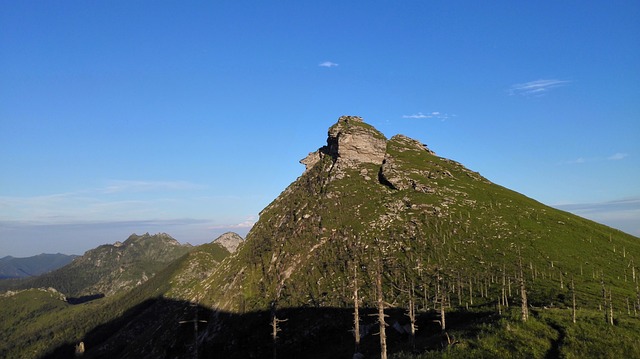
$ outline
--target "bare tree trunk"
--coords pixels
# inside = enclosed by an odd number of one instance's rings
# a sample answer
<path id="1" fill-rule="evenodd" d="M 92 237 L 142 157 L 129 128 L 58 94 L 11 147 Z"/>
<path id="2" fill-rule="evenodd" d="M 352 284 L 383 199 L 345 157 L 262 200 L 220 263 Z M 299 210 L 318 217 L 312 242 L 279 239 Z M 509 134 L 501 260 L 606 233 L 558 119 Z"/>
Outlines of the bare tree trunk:
<path id="1" fill-rule="evenodd" d="M 436 296 L 439 298 L 440 304 L 440 319 L 441 329 L 443 332 L 446 328 L 445 312 L 446 298 L 443 291 L 440 290 L 440 282 L 441 278 L 438 272 L 437 277 L 437 292 Z"/>
<path id="2" fill-rule="evenodd" d="M 287 321 L 289 319 L 278 319 L 276 313 L 277 315 L 277 305 L 275 301 L 274 303 L 273 301 L 271 310 L 272 312 L 272 319 L 271 321 L 272 333 L 271 333 L 273 345 L 273 358 L 276 359 L 277 357 L 277 346 L 278 334 L 281 330 L 279 327 L 279 323 Z"/>
<path id="3" fill-rule="evenodd" d="M 640 289 L 637 283 L 636 285 L 636 289 L 637 303 L 638 304 L 634 305 L 634 313 L 637 317 L 637 309 L 640 309 Z"/>
<path id="4" fill-rule="evenodd" d="M 612 298 L 612 292 L 613 291 L 609 290 L 609 323 L 610 325 L 614 325 L 613 311 Z"/>
<path id="5" fill-rule="evenodd" d="M 525 283 L 522 266 L 522 259 L 520 254 L 520 250 L 518 250 L 519 261 L 520 277 L 520 281 L 521 303 L 521 317 L 523 322 L 526 322 L 528 319 L 528 310 L 527 297 Z"/>
<path id="6" fill-rule="evenodd" d="M 607 293 L 604 285 L 604 281 L 601 275 L 601 281 L 603 300 L 603 307 L 605 322 L 608 323 L 609 321 L 608 313 L 607 308 Z"/>
<path id="7" fill-rule="evenodd" d="M 423 308 L 424 310 L 428 310 L 429 308 L 428 304 L 427 291 L 427 285 L 423 283 Z"/>
<path id="8" fill-rule="evenodd" d="M 462 284 L 460 274 L 458 271 L 458 306 L 460 307 L 462 304 Z"/>
<path id="9" fill-rule="evenodd" d="M 502 289 L 502 304 L 507 308 L 509 307 L 509 303 L 507 293 L 506 284 L 506 270 L 504 264 L 503 266 L 503 270 Z"/>
<path id="10" fill-rule="evenodd" d="M 441 298 L 440 314 L 441 320 L 441 329 L 443 332 L 446 328 L 445 308 L 445 298 L 443 295 Z"/>
<path id="11" fill-rule="evenodd" d="M 360 329 L 359 308 L 358 287 L 357 272 L 358 272 L 357 268 L 357 264 L 354 260 L 354 284 L 353 282 L 354 290 L 354 325 L 355 347 L 355 352 L 359 352 L 360 338 Z"/>
<path id="12" fill-rule="evenodd" d="M 384 303 L 382 285 L 382 271 L 380 259 L 378 258 L 376 278 L 376 283 L 377 301 L 378 311 L 379 333 L 380 339 L 381 359 L 387 359 L 386 329 L 385 315 L 384 310 Z"/>
<path id="13" fill-rule="evenodd" d="M 416 323 L 415 308 L 413 281 L 411 282 L 411 286 L 409 289 L 409 313 L 408 313 L 410 320 L 410 326 L 411 344 L 413 348 L 415 345 L 415 333 L 417 329 Z"/>
<path id="14" fill-rule="evenodd" d="M 576 323 L 576 301 L 575 286 L 574 281 L 572 276 L 571 282 L 572 298 L 572 322 L 575 323 Z"/>

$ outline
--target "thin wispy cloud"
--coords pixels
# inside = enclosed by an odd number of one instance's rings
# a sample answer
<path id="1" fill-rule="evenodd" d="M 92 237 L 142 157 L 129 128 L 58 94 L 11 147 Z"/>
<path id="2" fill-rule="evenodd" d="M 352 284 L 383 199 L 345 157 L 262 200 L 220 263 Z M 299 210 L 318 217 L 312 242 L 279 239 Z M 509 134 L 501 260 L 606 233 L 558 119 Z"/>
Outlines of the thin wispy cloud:
<path id="1" fill-rule="evenodd" d="M 107 186 L 103 190 L 104 193 L 136 192 L 161 191 L 170 191 L 193 190 L 202 189 L 206 187 L 204 186 L 185 181 L 142 181 L 120 180 L 109 181 Z"/>
<path id="2" fill-rule="evenodd" d="M 318 66 L 320 67 L 331 68 L 339 66 L 339 65 L 340 64 L 329 61 L 327 61 L 320 63 Z"/>
<path id="3" fill-rule="evenodd" d="M 621 160 L 627 157 L 629 155 L 626 153 L 616 153 L 612 155 L 608 157 L 607 156 L 607 160 L 612 160 L 614 161 Z"/>
<path id="4" fill-rule="evenodd" d="M 576 159 L 563 162 L 562 164 L 582 164 L 594 162 L 609 161 L 619 161 L 624 159 L 630 156 L 626 153 L 616 153 L 610 156 L 588 157 L 580 157 Z"/>
<path id="5" fill-rule="evenodd" d="M 520 95 L 529 97 L 532 96 L 543 96 L 551 90 L 558 87 L 566 85 L 571 82 L 570 81 L 554 79 L 541 79 L 523 83 L 515 84 L 510 87 L 509 92 L 510 95 Z"/>
<path id="6" fill-rule="evenodd" d="M 439 111 L 434 111 L 432 112 L 427 113 L 419 112 L 414 114 L 408 115 L 403 115 L 402 118 L 409 119 L 436 119 L 445 120 L 451 117 L 453 117 L 456 115 L 450 115 L 445 113 L 437 112 Z"/>
<path id="7" fill-rule="evenodd" d="M 46 223 L 67 223 L 79 220 L 120 220 L 128 218 L 166 218 L 172 216 L 178 208 L 188 208 L 193 198 L 187 199 L 183 192 L 204 189 L 204 186 L 184 181 L 135 181 L 119 180 L 109 182 L 103 186 L 92 188 L 79 189 L 75 191 L 33 196 L 0 196 L 0 220 L 28 219 Z M 163 196 L 151 198 L 147 197 L 149 192 Z"/>
<path id="8" fill-rule="evenodd" d="M 226 224 L 216 225 L 208 227 L 210 229 L 247 229 L 253 227 L 256 221 L 255 217 L 250 217 L 246 219 L 246 220 L 239 223 L 233 224 Z"/>
<path id="9" fill-rule="evenodd" d="M 590 203 L 569 203 L 553 205 L 553 207 L 570 212 L 575 214 L 601 223 L 605 223 L 620 229 L 626 232 L 637 236 L 640 235 L 640 197 L 636 196 L 618 200 Z"/>

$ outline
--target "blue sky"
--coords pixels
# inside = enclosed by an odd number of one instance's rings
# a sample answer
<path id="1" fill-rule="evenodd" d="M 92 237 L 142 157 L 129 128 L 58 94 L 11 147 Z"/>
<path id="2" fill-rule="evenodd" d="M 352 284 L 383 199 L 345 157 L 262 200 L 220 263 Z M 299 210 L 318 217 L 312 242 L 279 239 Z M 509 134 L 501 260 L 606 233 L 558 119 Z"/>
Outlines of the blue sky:
<path id="1" fill-rule="evenodd" d="M 0 255 L 28 256 L 44 252 L 81 253 L 98 245 L 125 239 L 130 233 L 167 232 L 182 242 L 204 243 L 229 230 L 245 235 L 260 211 L 304 171 L 298 161 L 325 143 L 327 129 L 342 115 L 358 115 L 390 137 L 398 132 L 422 141 L 441 156 L 454 159 L 499 184 L 556 207 L 567 210 L 640 236 L 640 11 L 637 1 L 492 1 L 319 1 L 205 1 L 0 1 Z"/>

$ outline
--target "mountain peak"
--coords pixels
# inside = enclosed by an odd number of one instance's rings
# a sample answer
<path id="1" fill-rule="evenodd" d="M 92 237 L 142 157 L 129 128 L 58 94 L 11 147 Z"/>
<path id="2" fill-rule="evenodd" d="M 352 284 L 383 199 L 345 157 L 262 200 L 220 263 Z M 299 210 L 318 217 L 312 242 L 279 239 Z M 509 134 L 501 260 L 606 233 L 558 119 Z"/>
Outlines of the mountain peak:
<path id="1" fill-rule="evenodd" d="M 234 253 L 237 249 L 242 243 L 243 241 L 242 237 L 237 234 L 233 232 L 226 232 L 214 240 L 214 242 L 219 244 L 226 248 L 230 253 Z"/>
<path id="2" fill-rule="evenodd" d="M 362 118 L 355 116 L 343 116 L 338 119 L 338 122 L 331 126 L 328 131 L 327 144 L 316 151 L 311 153 L 304 159 L 299 162 L 305 165 L 307 170 L 325 156 L 331 156 L 338 167 L 352 167 L 362 163 L 370 163 L 381 164 L 384 158 L 386 147 L 386 137 L 372 126 L 364 122 Z"/>

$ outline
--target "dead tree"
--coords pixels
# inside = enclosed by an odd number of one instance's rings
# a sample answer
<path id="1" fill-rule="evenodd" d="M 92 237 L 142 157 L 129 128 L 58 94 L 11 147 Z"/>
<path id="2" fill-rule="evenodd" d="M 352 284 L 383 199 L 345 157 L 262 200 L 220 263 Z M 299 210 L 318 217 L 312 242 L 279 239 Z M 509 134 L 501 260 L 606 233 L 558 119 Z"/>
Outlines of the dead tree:
<path id="1" fill-rule="evenodd" d="M 508 299 L 506 286 L 507 284 L 506 273 L 506 269 L 504 264 L 503 267 L 503 271 L 502 284 L 501 295 L 502 305 L 506 307 L 507 308 L 509 307 L 509 303 Z"/>
<path id="2" fill-rule="evenodd" d="M 415 306 L 414 291 L 413 285 L 415 284 L 411 281 L 409 292 L 408 312 L 407 314 L 410 320 L 410 325 L 411 345 L 414 346 L 415 344 L 415 333 L 417 329 L 416 320 Z"/>
<path id="3" fill-rule="evenodd" d="M 440 289 L 440 283 L 442 278 L 441 277 L 439 271 L 437 271 L 436 274 L 436 301 L 439 302 L 440 306 L 440 320 L 441 330 L 445 332 L 446 326 L 445 309 L 446 301 L 446 297 L 443 290 L 442 292 Z"/>
<path id="4" fill-rule="evenodd" d="M 634 304 L 634 313 L 637 317 L 637 309 L 640 309 L 640 289 L 637 283 L 636 285 L 636 294 L 637 302 L 635 306 Z"/>
<path id="5" fill-rule="evenodd" d="M 199 320 L 198 317 L 199 310 L 198 305 L 199 300 L 196 300 L 196 303 L 193 303 L 189 305 L 195 309 L 195 314 L 194 319 L 185 321 L 179 321 L 180 324 L 191 323 L 193 323 L 194 327 L 194 357 L 198 359 L 198 323 L 207 323 L 207 321 L 205 320 Z"/>
<path id="6" fill-rule="evenodd" d="M 604 284 L 604 280 L 601 274 L 601 282 L 603 301 L 603 308 L 605 323 L 608 323 L 609 321 L 608 309 L 607 304 L 608 306 L 607 297 L 607 292 Z"/>
<path id="7" fill-rule="evenodd" d="M 576 323 L 576 297 L 575 286 L 573 277 L 572 275 L 571 281 L 572 301 L 572 322 L 575 323 Z"/>
<path id="8" fill-rule="evenodd" d="M 273 348 L 273 358 L 276 359 L 277 357 L 277 346 L 278 334 L 281 330 L 279 326 L 279 323 L 287 321 L 289 319 L 281 319 L 277 318 L 277 306 L 275 300 L 271 306 L 271 325 L 272 329 L 271 333 Z"/>
<path id="9" fill-rule="evenodd" d="M 528 312 L 527 297 L 525 282 L 522 265 L 522 258 L 520 253 L 520 249 L 518 249 L 519 264 L 520 278 L 519 277 L 520 282 L 521 302 L 521 317 L 523 322 L 527 322 L 529 314 Z"/>
<path id="10" fill-rule="evenodd" d="M 609 293 L 609 323 L 610 325 L 614 325 L 613 311 L 612 298 L 612 291 L 610 288 Z"/>
<path id="11" fill-rule="evenodd" d="M 354 260 L 353 270 L 354 270 L 353 288 L 354 292 L 354 325 L 355 349 L 355 353 L 359 352 L 360 340 L 360 329 L 359 308 L 358 285 L 358 277 L 357 275 L 358 271 L 358 267 L 356 261 Z"/>
<path id="12" fill-rule="evenodd" d="M 381 359 L 387 359 L 386 329 L 387 324 L 384 318 L 388 316 L 384 312 L 385 304 L 383 296 L 382 279 L 382 267 L 380 257 L 377 261 L 376 285 L 377 303 L 378 311 L 379 333 L 380 341 Z"/>

